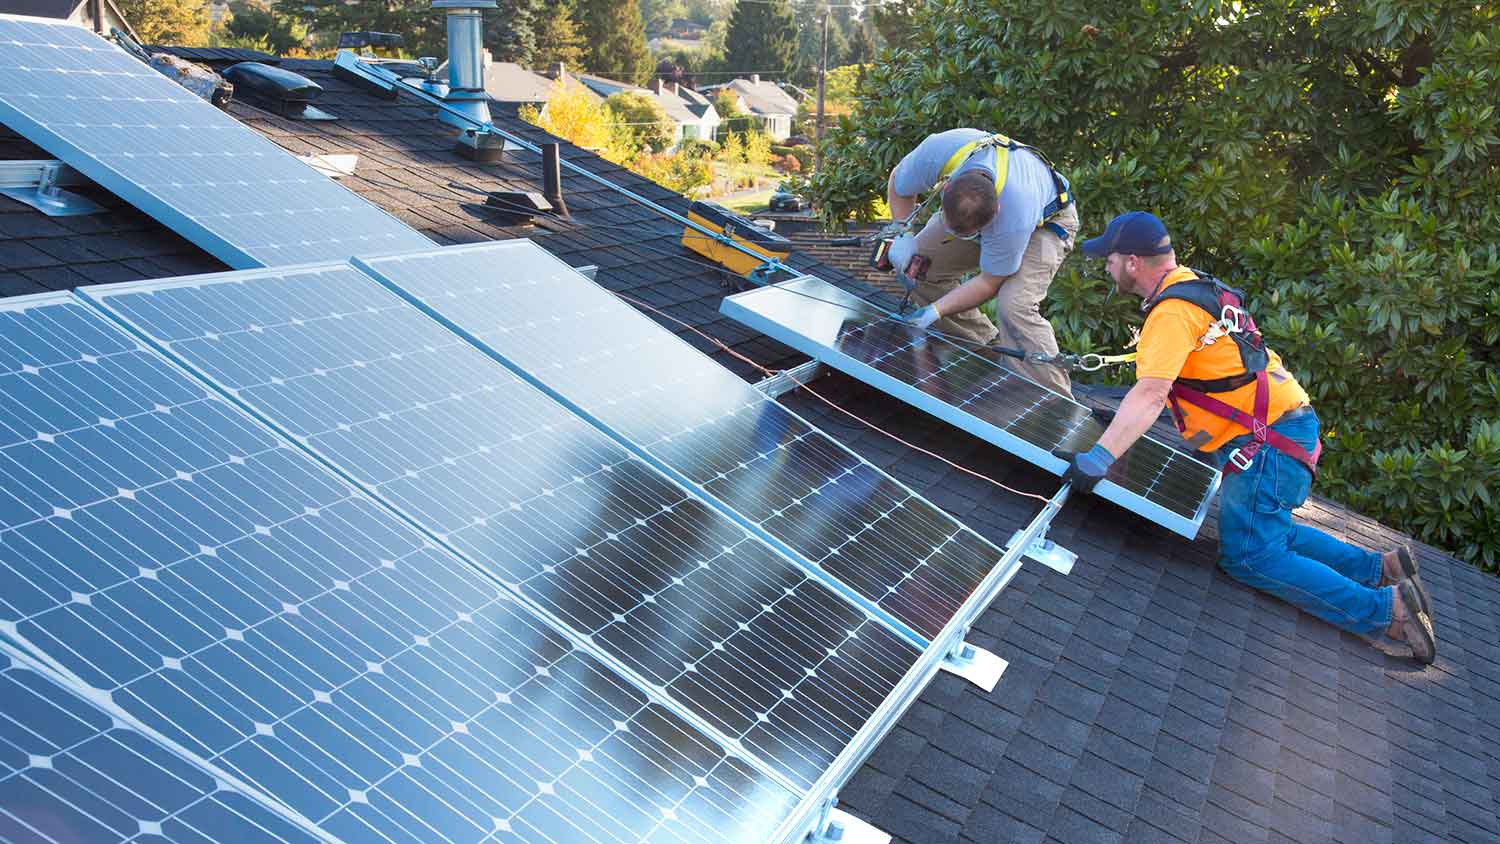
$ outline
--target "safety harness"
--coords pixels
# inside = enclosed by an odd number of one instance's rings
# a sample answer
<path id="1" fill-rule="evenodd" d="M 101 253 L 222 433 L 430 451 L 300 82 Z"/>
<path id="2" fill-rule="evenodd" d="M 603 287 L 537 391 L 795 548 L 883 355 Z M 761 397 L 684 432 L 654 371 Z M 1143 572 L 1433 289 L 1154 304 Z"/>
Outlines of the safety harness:
<path id="1" fill-rule="evenodd" d="M 1012 139 L 1002 134 L 996 133 L 986 138 L 967 143 L 954 152 L 940 170 L 937 194 L 955 171 L 973 155 L 982 150 L 994 148 L 996 154 L 995 167 L 995 187 L 997 197 L 1002 193 L 1008 176 L 1009 157 L 1012 150 L 1025 149 L 1038 157 L 1048 168 L 1057 191 L 1056 196 L 1044 206 L 1038 228 L 1047 227 L 1064 240 L 1068 239 L 1066 230 L 1054 223 L 1049 224 L 1049 219 L 1072 203 L 1069 183 L 1039 149 Z"/>
<path id="2" fill-rule="evenodd" d="M 1186 422 L 1180 403 L 1186 402 L 1219 417 L 1235 422 L 1250 431 L 1253 441 L 1232 451 L 1224 467 L 1226 474 L 1248 470 L 1260 448 L 1268 444 L 1300 462 L 1315 476 L 1323 445 L 1318 441 L 1311 452 L 1271 427 L 1267 420 L 1270 390 L 1268 376 L 1269 353 L 1253 319 L 1243 306 L 1244 292 L 1230 287 L 1217 278 L 1194 270 L 1197 279 L 1177 282 L 1151 298 L 1141 308 L 1146 315 L 1163 301 L 1176 299 L 1188 302 L 1218 318 L 1200 339 L 1198 350 L 1225 337 L 1231 338 L 1238 349 L 1244 372 L 1216 379 L 1176 378 L 1169 392 L 1169 399 L 1175 423 L 1186 437 Z M 1252 413 L 1247 413 L 1209 394 L 1233 391 L 1252 382 L 1256 384 Z"/>

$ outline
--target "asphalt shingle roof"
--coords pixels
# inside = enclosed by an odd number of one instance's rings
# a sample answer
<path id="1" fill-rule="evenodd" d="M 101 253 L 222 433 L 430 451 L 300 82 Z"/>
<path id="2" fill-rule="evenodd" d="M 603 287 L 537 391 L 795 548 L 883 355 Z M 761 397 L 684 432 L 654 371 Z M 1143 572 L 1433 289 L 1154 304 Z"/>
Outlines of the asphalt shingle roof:
<path id="1" fill-rule="evenodd" d="M 1191 543 L 1104 501 L 1082 497 L 1067 504 L 1050 536 L 1081 556 L 1069 577 L 1029 563 L 977 623 L 969 639 L 1011 663 L 994 692 L 988 693 L 941 673 L 841 793 L 842 805 L 905 842 L 1400 842 L 1500 842 L 1500 582 L 1425 545 L 1417 547 L 1435 608 L 1441 650 L 1435 666 L 1421 672 L 1400 647 L 1346 634 L 1228 578 L 1216 566 L 1216 522 Z M 446 129 L 419 103 L 371 98 L 331 75 L 327 63 L 285 61 L 326 88 L 319 106 L 342 117 L 337 123 L 298 123 L 236 103 L 231 113 L 293 153 L 359 153 L 359 168 L 345 184 L 443 244 L 527 236 L 575 266 L 596 264 L 601 285 L 658 308 L 772 368 L 800 361 L 791 351 L 717 314 L 727 276 L 679 246 L 680 226 L 606 188 L 568 173 L 563 178 L 571 219 L 508 227 L 482 201 L 490 189 L 541 190 L 538 157 L 519 151 L 494 164 L 475 164 L 455 156 Z M 94 283 L 222 270 L 227 267 L 151 219 L 96 190 L 109 211 L 90 217 L 52 218 L 0 197 L 0 294 L 13 295 Z M 1008 494 L 862 424 L 800 390 L 784 398 L 791 407 L 1000 545 L 1033 516 L 1034 502 Z M 1048 494 L 1056 478 L 836 373 L 815 382 L 817 392 L 908 442 L 1014 486 Z M 1315 497 L 1298 517 L 1367 547 L 1386 548 L 1403 537 L 1357 514 Z M 684 211 L 683 198 L 566 144 L 564 156 L 665 206 Z M 647 312 L 748 379 L 761 373 L 663 316 Z M 791 262 L 843 286 L 865 289 L 845 272 L 798 254 Z M 0 158 L 49 157 L 25 141 L 0 130 Z M 536 128 L 501 117 L 501 126 L 533 140 L 549 140 Z"/>

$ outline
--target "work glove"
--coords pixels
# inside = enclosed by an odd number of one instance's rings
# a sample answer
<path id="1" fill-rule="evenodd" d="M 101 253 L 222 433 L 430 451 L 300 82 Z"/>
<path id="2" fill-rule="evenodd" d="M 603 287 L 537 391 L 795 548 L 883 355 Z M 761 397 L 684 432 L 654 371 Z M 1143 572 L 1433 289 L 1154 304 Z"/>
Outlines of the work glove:
<path id="1" fill-rule="evenodd" d="M 1068 461 L 1069 465 L 1064 475 L 1063 481 L 1071 484 L 1074 490 L 1087 493 L 1092 492 L 1099 481 L 1103 479 L 1116 457 L 1101 445 L 1097 444 L 1087 452 L 1075 452 L 1057 449 L 1050 452 L 1055 456 Z"/>
<path id="2" fill-rule="evenodd" d="M 927 306 L 919 310 L 905 315 L 904 318 L 908 323 L 925 330 L 941 317 L 934 304 Z"/>
<path id="3" fill-rule="evenodd" d="M 916 237 L 908 233 L 895 238 L 888 249 L 887 256 L 891 262 L 896 273 L 904 272 L 911 259 L 916 253 Z"/>

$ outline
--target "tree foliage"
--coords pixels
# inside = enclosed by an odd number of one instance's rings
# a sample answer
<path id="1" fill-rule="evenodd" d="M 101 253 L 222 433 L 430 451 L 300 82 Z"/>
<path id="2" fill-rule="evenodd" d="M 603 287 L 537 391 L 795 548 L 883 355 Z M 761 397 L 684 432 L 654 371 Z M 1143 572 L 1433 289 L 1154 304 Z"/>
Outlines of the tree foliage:
<path id="1" fill-rule="evenodd" d="M 497 9 L 483 13 L 484 27 L 484 44 L 497 61 L 514 62 L 526 66 L 536 65 L 536 55 L 542 43 L 538 30 L 544 19 L 554 13 L 544 0 L 498 0 Z"/>
<path id="2" fill-rule="evenodd" d="M 274 8 L 279 14 L 305 22 L 312 31 L 335 38 L 340 32 L 369 31 L 397 33 L 403 37 L 403 52 L 409 55 L 446 57 L 446 25 L 443 13 L 432 10 L 430 0 L 381 0 L 377 2 L 346 3 L 342 0 L 274 0 Z"/>
<path id="3" fill-rule="evenodd" d="M 589 72 L 617 80 L 644 85 L 654 73 L 655 64 L 646 45 L 643 22 L 637 0 L 577 0 L 577 19 L 581 26 L 587 51 L 584 62 Z"/>
<path id="4" fill-rule="evenodd" d="M 595 152 L 609 161 L 622 164 L 636 152 L 627 133 L 622 131 L 611 112 L 580 84 L 566 84 L 560 80 L 553 84 L 544 107 L 524 106 L 519 109 L 519 118 L 578 146 Z"/>
<path id="5" fill-rule="evenodd" d="M 566 67 L 576 69 L 580 68 L 587 51 L 581 27 L 577 21 L 576 0 L 553 0 L 540 18 L 536 27 L 537 47 L 530 64 L 537 69 L 548 70 L 560 63 Z"/>
<path id="6" fill-rule="evenodd" d="M 208 43 L 210 24 L 208 0 L 122 0 L 117 4 L 120 11 L 144 43 L 180 46 L 202 46 Z"/>
<path id="7" fill-rule="evenodd" d="M 672 145 L 675 138 L 676 126 L 668 117 L 660 103 L 649 95 L 635 91 L 623 91 L 609 96 L 604 104 L 615 123 L 629 135 L 633 146 L 651 151 L 662 152 Z"/>
<path id="8" fill-rule="evenodd" d="M 307 27 L 295 20 L 276 13 L 266 0 L 239 0 L 230 4 L 230 15 L 225 30 L 230 39 L 237 39 L 247 42 L 264 42 L 266 51 L 281 56 L 301 47 L 307 35 Z"/>
<path id="9" fill-rule="evenodd" d="M 1072 180 L 1084 219 L 1084 234 L 1097 233 L 1113 214 L 1136 207 L 1154 210 L 1169 224 L 1181 260 L 1248 289 L 1262 329 L 1308 388 L 1326 430 L 1319 491 L 1488 567 L 1500 566 L 1500 509 L 1489 501 L 1500 474 L 1500 132 L 1493 87 L 1500 74 L 1500 10 L 1471 0 L 1374 0 L 1346 5 L 1314 0 L 1007 0 L 930 0 L 913 4 L 908 50 L 897 45 L 865 78 L 858 115 L 835 128 L 813 189 L 828 221 L 869 213 L 891 167 L 927 133 L 957 126 L 992 128 L 1041 146 Z M 1054 285 L 1047 307 L 1063 345 L 1077 351 L 1117 349 L 1127 343 L 1132 303 L 1106 300 L 1108 281 L 1075 253 Z"/>
<path id="10" fill-rule="evenodd" d="M 726 62 L 729 70 L 745 76 L 753 73 L 783 75 L 793 68 L 798 46 L 797 28 L 789 0 L 756 0 L 756 2 L 741 2 L 736 4 L 729 19 L 726 52 Z"/>

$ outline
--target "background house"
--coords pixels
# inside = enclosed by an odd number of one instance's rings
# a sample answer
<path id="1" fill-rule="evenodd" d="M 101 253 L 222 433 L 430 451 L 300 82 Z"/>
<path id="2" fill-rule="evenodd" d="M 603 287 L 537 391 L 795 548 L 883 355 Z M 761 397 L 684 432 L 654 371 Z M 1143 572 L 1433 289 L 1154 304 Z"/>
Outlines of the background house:
<path id="1" fill-rule="evenodd" d="M 591 74 L 578 74 L 580 83 L 604 99 L 618 93 L 634 93 L 642 95 L 660 105 L 675 129 L 670 147 L 675 148 L 684 140 L 713 138 L 720 123 L 720 116 L 706 97 L 676 83 L 655 79 L 649 87 L 643 87 Z"/>
<path id="2" fill-rule="evenodd" d="M 762 80 L 759 74 L 753 74 L 748 78 L 737 78 L 722 85 L 708 87 L 703 90 L 728 90 L 737 96 L 742 110 L 755 117 L 767 135 L 774 141 L 783 141 L 792 134 L 792 124 L 798 112 L 798 103 L 794 98 L 774 82 Z"/>
<path id="3" fill-rule="evenodd" d="M 14 14 L 67 20 L 85 26 L 102 35 L 108 35 L 112 28 L 117 28 L 134 38 L 140 40 L 113 0 L 0 0 L 0 13 Z"/>

